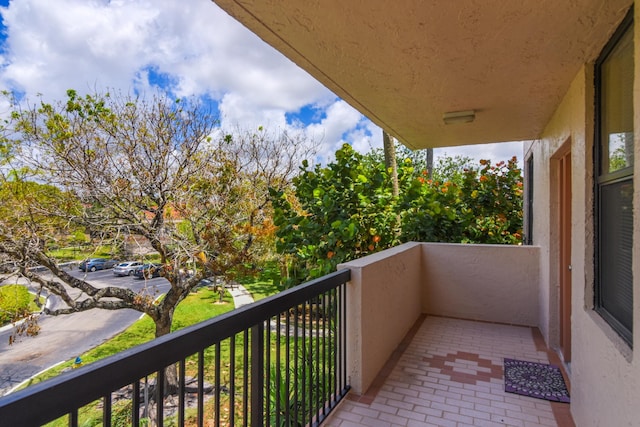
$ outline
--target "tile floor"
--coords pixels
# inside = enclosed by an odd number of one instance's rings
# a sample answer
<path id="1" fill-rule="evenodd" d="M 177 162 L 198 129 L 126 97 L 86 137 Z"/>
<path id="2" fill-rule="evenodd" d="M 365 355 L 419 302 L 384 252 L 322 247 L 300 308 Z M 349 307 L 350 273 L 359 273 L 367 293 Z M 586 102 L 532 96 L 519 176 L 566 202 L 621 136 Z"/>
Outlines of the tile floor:
<path id="1" fill-rule="evenodd" d="M 551 402 L 504 392 L 503 357 L 559 365 L 559 359 L 547 349 L 538 330 L 526 327 L 503 325 L 429 316 L 418 320 L 365 395 L 350 394 L 322 425 L 331 427 L 426 426 L 463 427 L 514 426 L 522 427 L 551 426 L 574 427 L 568 404 Z"/>

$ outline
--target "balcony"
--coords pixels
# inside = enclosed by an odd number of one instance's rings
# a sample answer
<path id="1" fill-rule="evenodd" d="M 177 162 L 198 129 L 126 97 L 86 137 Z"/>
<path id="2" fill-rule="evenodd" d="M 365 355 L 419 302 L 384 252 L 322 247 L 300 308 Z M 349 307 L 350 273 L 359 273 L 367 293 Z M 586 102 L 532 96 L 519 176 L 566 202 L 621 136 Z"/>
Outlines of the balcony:
<path id="1" fill-rule="evenodd" d="M 544 363 L 553 362 L 553 355 L 547 352 L 542 338 L 533 328 L 478 322 L 431 316 L 422 316 L 380 372 L 365 394 L 350 393 L 324 425 L 332 427 L 411 426 L 476 426 L 489 427 L 518 426 L 522 427 L 549 426 L 573 426 L 568 405 L 504 392 L 502 363 L 505 357 Z"/>
<path id="2" fill-rule="evenodd" d="M 537 327 L 541 317 L 539 299 L 539 249 L 535 247 L 409 243 L 340 266 L 338 272 L 219 317 L 0 399 L 0 425 L 39 425 L 62 416 L 69 425 L 82 425 L 88 407 L 100 413 L 102 425 L 117 425 L 124 415 L 125 425 L 327 425 L 331 426 L 438 425 L 499 425 L 536 426 L 573 425 L 566 405 L 503 393 L 502 357 L 555 363 L 554 353 L 547 350 Z M 166 377 L 172 371 L 178 374 L 178 394 L 163 398 Z"/>
<path id="3" fill-rule="evenodd" d="M 528 246 L 468 245 L 426 243 L 410 243 L 340 266 L 351 271 L 351 280 L 348 289 L 348 352 L 351 392 L 325 424 L 329 426 L 506 426 L 574 426 L 567 404 L 550 402 L 504 392 L 503 357 L 560 365 L 557 355 L 546 347 L 538 327 L 544 315 L 540 308 L 539 273 L 539 248 Z"/>

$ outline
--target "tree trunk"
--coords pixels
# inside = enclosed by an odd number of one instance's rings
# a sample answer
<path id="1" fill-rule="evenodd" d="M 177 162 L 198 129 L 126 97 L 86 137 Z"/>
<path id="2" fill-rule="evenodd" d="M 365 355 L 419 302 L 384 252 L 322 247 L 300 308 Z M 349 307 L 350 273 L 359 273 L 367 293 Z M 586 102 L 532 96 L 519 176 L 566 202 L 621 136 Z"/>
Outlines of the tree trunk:
<path id="1" fill-rule="evenodd" d="M 165 397 L 169 395 L 177 394 L 179 390 L 178 371 L 177 364 L 169 365 L 165 370 L 164 393 Z M 173 310 L 166 310 L 170 313 L 162 313 L 161 317 L 155 320 L 155 324 L 156 328 L 155 337 L 158 338 L 171 332 L 171 327 L 173 314 Z"/>
<path id="2" fill-rule="evenodd" d="M 433 177 L 433 148 L 427 148 L 427 152 L 426 161 L 427 162 L 426 166 L 428 174 L 428 176 L 431 180 Z"/>
<path id="3" fill-rule="evenodd" d="M 391 169 L 392 187 L 392 193 L 394 197 L 399 197 L 399 189 L 398 174 L 396 156 L 395 147 L 393 139 L 383 129 L 383 141 L 385 161 L 385 166 L 387 170 Z"/>

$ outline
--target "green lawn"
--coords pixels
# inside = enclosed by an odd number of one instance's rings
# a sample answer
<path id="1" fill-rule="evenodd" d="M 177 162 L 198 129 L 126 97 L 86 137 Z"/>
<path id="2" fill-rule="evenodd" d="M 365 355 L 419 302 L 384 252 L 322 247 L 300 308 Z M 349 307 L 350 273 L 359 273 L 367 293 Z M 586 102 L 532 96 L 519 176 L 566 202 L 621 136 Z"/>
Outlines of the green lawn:
<path id="1" fill-rule="evenodd" d="M 241 284 L 252 294 L 253 298 L 257 301 L 271 295 L 275 294 L 281 290 L 274 282 L 274 278 L 279 279 L 279 266 L 274 262 L 270 262 L 254 277 L 247 276 L 236 280 Z"/>
<path id="2" fill-rule="evenodd" d="M 176 309 L 173 320 L 172 331 L 178 330 L 230 311 L 234 309 L 232 297 L 226 292 L 223 304 L 219 304 L 219 296 L 217 292 L 207 288 L 199 288 L 188 296 Z M 106 342 L 81 355 L 80 358 L 85 365 L 125 350 L 153 339 L 155 327 L 153 322 L 148 316 L 144 316 L 123 332 Z M 277 293 L 279 289 L 271 277 L 273 270 L 265 269 L 259 275 L 238 280 L 241 284 L 247 288 L 254 298 L 258 300 Z M 74 360 L 69 360 L 31 379 L 24 387 L 32 385 L 56 376 L 65 371 L 74 368 Z M 81 411 L 84 421 L 83 425 L 98 425 L 93 422 L 99 419 L 101 413 L 95 409 L 95 405 L 89 405 Z M 236 337 L 236 353 L 237 371 L 242 365 L 242 355 L 243 339 L 241 334 Z M 229 360 L 230 354 L 229 341 L 225 340 L 220 346 L 222 360 Z M 195 360 L 187 359 L 187 375 L 196 375 L 196 369 Z M 214 357 L 214 348 L 210 348 L 205 351 L 206 364 L 210 365 Z M 68 421 L 64 418 L 52 422 L 49 426 L 59 426 L 68 425 Z M 227 378 L 232 374 L 227 363 L 222 368 L 222 375 Z"/>
<path id="3" fill-rule="evenodd" d="M 218 293 L 206 288 L 199 288 L 196 292 L 192 292 L 176 309 L 173 321 L 172 332 L 203 321 L 235 309 L 231 296 L 227 293 L 224 298 L 224 304 L 218 304 L 219 297 Z M 84 365 L 120 352 L 153 339 L 155 327 L 153 322 L 148 316 L 144 316 L 123 332 L 115 337 L 80 356 Z M 243 280 L 243 284 L 252 294 L 255 300 L 277 293 L 279 289 L 270 281 L 262 277 Z M 70 360 L 55 367 L 32 379 L 25 387 L 58 375 L 63 371 L 73 367 L 75 360 Z"/>
<path id="4" fill-rule="evenodd" d="M 30 313 L 35 313 L 40 311 L 40 307 L 35 303 L 35 295 L 30 293 L 26 286 L 18 284 L 8 284 L 0 287 L 0 327 L 20 319 Z M 46 298 L 40 297 L 39 299 L 41 304 L 44 304 Z"/>

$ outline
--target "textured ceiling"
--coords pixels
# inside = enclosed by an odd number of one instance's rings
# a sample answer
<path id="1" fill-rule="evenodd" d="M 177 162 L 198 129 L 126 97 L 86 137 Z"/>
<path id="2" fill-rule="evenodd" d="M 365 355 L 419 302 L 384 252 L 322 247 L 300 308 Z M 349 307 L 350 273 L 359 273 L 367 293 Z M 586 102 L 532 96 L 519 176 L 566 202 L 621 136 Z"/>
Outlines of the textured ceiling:
<path id="1" fill-rule="evenodd" d="M 457 0 L 453 1 L 389 0 L 213 0 L 222 8 L 317 79 L 343 99 L 409 147 L 420 148 L 535 139 L 539 137 L 581 66 L 594 60 L 631 5 L 630 0 Z M 477 118 L 471 123 L 445 125 L 442 119 L 444 112 L 475 109 Z"/>

